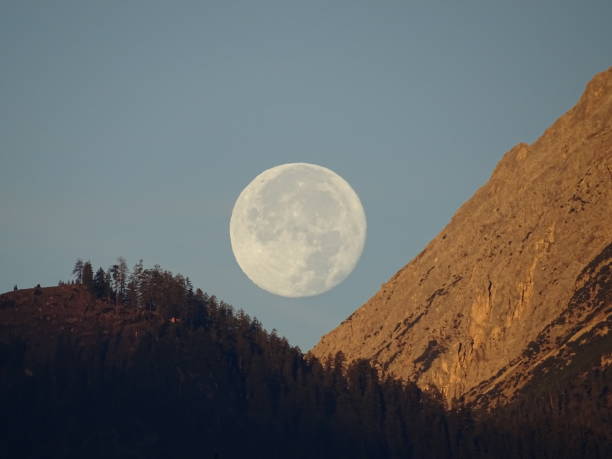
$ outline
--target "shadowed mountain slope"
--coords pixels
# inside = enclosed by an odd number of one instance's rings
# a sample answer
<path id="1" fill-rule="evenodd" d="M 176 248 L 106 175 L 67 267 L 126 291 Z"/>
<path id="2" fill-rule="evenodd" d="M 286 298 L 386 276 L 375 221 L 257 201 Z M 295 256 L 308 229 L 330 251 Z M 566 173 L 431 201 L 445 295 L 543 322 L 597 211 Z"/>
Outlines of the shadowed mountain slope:
<path id="1" fill-rule="evenodd" d="M 346 361 L 340 352 L 322 366 L 316 358 L 303 354 L 278 335 L 264 331 L 258 321 L 199 290 L 193 292 L 187 278 L 157 269 L 136 271 L 140 280 L 134 296 L 132 282 L 125 293 L 119 283 L 106 290 L 102 277 L 83 276 L 83 284 L 21 290 L 0 295 L 0 458 L 232 458 L 254 457 L 277 458 L 500 458 L 609 458 L 612 454 L 610 390 L 611 367 L 593 359 L 603 349 L 610 349 L 609 336 L 600 325 L 586 330 L 579 339 L 568 338 L 560 352 L 544 360 L 510 403 L 490 410 L 481 410 L 482 402 L 446 411 L 439 394 L 420 391 L 415 384 L 381 377 L 366 360 Z M 571 302 L 570 312 L 588 320 L 585 310 L 599 314 L 610 295 L 610 274 L 606 252 L 583 271 L 580 285 Z M 547 352 L 552 333 L 546 332 L 531 352 Z M 497 383 L 490 392 L 506 390 Z"/>
<path id="2" fill-rule="evenodd" d="M 181 276 L 167 277 L 162 290 L 158 281 L 152 286 L 156 292 L 142 291 L 143 306 L 134 306 L 125 298 L 115 300 L 115 292 L 100 299 L 82 284 L 14 291 L 0 296 L 0 458 L 232 458 L 255 457 L 277 458 L 396 457 L 447 457 L 447 419 L 441 403 L 410 384 L 379 378 L 377 372 L 362 360 L 345 367 L 341 355 L 324 368 L 315 358 L 307 357 L 274 332 L 268 334 L 255 319 L 199 291 L 193 293 Z M 147 271 L 154 276 L 163 272 L 157 269 Z M 153 303 L 145 299 L 151 292 L 155 297 Z"/>

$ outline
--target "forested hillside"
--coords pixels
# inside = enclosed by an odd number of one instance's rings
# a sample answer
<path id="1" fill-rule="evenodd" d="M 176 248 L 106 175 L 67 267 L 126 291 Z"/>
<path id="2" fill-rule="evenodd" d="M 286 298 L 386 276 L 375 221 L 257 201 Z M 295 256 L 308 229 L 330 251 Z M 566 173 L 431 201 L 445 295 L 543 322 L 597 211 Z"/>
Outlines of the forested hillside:
<path id="1" fill-rule="evenodd" d="M 0 296 L 0 402 L 2 409 L 0 432 L 0 458 L 240 458 L 247 457 L 310 458 L 595 457 L 611 457 L 610 434 L 583 421 L 591 415 L 605 416 L 600 397 L 609 397 L 609 366 L 594 375 L 583 375 L 583 385 L 593 381 L 597 392 L 579 395 L 593 403 L 551 406 L 558 398 L 557 393 L 573 396 L 579 392 L 561 385 L 543 396 L 525 397 L 523 405 L 488 413 L 461 408 L 447 412 L 438 394 L 424 392 L 411 383 L 381 378 L 365 359 L 346 363 L 341 353 L 321 361 L 300 351 L 274 332 L 267 332 L 257 320 L 192 286 L 188 278 L 155 267 L 147 270 L 140 261 L 130 272 L 121 258 L 114 267 L 95 271 L 89 262 L 77 262 L 74 270 L 75 280 L 55 287 L 18 290 Z"/>

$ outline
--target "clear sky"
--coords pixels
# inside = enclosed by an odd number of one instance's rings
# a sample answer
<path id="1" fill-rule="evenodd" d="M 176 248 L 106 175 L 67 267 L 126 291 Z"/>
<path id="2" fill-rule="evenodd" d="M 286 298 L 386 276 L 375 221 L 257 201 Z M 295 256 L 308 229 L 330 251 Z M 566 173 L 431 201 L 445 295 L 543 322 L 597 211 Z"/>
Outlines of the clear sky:
<path id="1" fill-rule="evenodd" d="M 520 141 L 531 142 L 577 100 L 589 78 L 612 64 L 612 1 L 482 1 L 478 2 L 342 1 L 46 1 L 0 0 L 0 291 L 67 280 L 77 256 L 107 268 L 121 254 L 131 265 L 140 259 L 189 276 L 195 285 L 246 311 L 305 350 L 375 293 L 380 285 L 417 254 L 447 223 L 455 210 L 485 182 L 504 152 Z M 360 196 L 368 219 L 368 239 L 358 267 L 345 282 L 324 295 L 305 299 L 285 299 L 260 290 L 247 279 L 233 259 L 227 229 L 233 204 L 243 187 L 262 170 L 287 162 L 310 162 L 330 168 L 345 178 Z"/>

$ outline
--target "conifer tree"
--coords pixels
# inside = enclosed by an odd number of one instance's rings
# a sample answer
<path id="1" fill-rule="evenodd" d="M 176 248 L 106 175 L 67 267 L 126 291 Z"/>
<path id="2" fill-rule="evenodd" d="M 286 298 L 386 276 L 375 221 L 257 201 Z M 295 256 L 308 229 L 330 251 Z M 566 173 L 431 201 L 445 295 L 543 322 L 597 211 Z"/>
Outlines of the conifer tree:
<path id="1" fill-rule="evenodd" d="M 95 275 L 93 282 L 93 288 L 92 290 L 95 296 L 99 298 L 107 298 L 110 294 L 110 286 L 107 281 L 106 272 L 101 268 L 99 268 Z"/>
<path id="2" fill-rule="evenodd" d="M 135 264 L 128 278 L 127 289 L 127 302 L 131 305 L 139 308 L 143 306 L 142 298 L 143 278 L 143 274 L 144 270 L 143 265 L 143 261 L 141 258 L 138 263 Z"/>
<path id="3" fill-rule="evenodd" d="M 122 256 L 117 259 L 117 264 L 115 264 L 110 268 L 110 272 L 113 283 L 113 288 L 115 296 L 115 302 L 116 304 L 124 302 L 125 298 L 126 290 L 126 285 L 128 270 L 126 262 Z"/>
<path id="4" fill-rule="evenodd" d="M 86 287 L 89 289 L 91 289 L 93 285 L 93 269 L 90 261 L 88 261 L 83 264 L 81 279 L 81 283 Z"/>
<path id="5" fill-rule="evenodd" d="M 82 283 L 83 273 L 83 269 L 84 265 L 83 261 L 79 258 L 75 263 L 72 272 L 74 279 L 77 284 L 81 284 Z"/>

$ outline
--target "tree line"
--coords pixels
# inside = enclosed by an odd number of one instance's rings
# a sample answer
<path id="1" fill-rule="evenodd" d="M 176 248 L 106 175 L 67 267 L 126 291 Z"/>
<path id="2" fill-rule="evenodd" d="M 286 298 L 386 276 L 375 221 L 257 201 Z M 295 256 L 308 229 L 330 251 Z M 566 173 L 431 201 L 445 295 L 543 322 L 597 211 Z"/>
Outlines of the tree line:
<path id="1" fill-rule="evenodd" d="M 106 270 L 100 266 L 95 272 L 90 261 L 77 260 L 72 270 L 73 282 L 85 286 L 97 299 L 103 299 L 112 304 L 144 309 L 157 312 L 166 318 L 175 317 L 179 315 L 188 298 L 194 295 L 193 286 L 189 278 L 163 269 L 158 264 L 151 268 L 145 268 L 142 259 L 137 262 L 130 271 L 124 257 L 118 257 L 117 261 Z M 195 294 L 202 296 L 203 292 L 198 288 Z"/>

